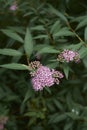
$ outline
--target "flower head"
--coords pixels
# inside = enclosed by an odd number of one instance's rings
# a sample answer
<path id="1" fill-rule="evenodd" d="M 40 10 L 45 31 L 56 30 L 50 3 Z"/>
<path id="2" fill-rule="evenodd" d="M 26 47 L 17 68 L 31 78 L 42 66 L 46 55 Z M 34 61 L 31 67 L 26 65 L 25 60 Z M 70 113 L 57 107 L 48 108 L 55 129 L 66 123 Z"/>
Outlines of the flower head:
<path id="1" fill-rule="evenodd" d="M 57 59 L 62 62 L 66 61 L 67 62 L 73 61 L 77 62 L 80 61 L 80 57 L 78 53 L 71 50 L 66 50 L 66 49 L 59 54 Z"/>
<path id="2" fill-rule="evenodd" d="M 16 4 L 12 4 L 14 5 L 11 5 L 9 9 L 13 11 L 15 11 L 17 9 L 17 5 Z"/>
<path id="3" fill-rule="evenodd" d="M 44 90 L 42 89 L 46 86 L 49 87 L 53 85 L 54 83 L 54 78 L 52 77 L 52 73 L 50 69 L 49 68 L 44 66 L 40 66 L 37 70 L 35 75 L 32 79 L 33 88 L 37 91 L 40 90 Z"/>
<path id="4" fill-rule="evenodd" d="M 57 71 L 53 70 L 55 69 L 52 70 L 48 67 L 44 66 L 40 64 L 39 64 L 38 68 L 37 66 L 33 67 L 31 67 L 35 70 L 30 72 L 30 73 L 32 77 L 31 82 L 32 80 L 33 89 L 36 91 L 43 90 L 44 87 L 50 87 L 56 83 L 57 84 L 59 84 L 59 79 L 63 78 L 63 74 L 61 72 Z M 37 63 L 36 60 L 35 63 Z M 33 61 L 32 63 L 34 63 Z"/>

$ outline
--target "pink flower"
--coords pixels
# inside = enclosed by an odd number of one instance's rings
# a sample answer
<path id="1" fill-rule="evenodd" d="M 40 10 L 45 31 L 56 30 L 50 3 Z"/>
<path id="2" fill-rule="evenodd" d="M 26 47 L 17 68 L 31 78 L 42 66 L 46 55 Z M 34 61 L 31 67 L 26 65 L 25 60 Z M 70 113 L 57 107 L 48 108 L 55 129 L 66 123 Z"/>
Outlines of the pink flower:
<path id="1" fill-rule="evenodd" d="M 4 130 L 4 126 L 1 122 L 0 125 L 0 130 Z"/>
<path id="2" fill-rule="evenodd" d="M 80 57 L 78 53 L 71 50 L 65 50 L 58 55 L 58 60 L 64 62 L 64 61 L 68 62 L 73 61 L 78 62 L 80 59 Z"/>
<path id="3" fill-rule="evenodd" d="M 11 5 L 9 9 L 12 11 L 15 11 L 17 9 L 17 5 L 16 4 L 12 4 L 14 5 Z"/>
<path id="4" fill-rule="evenodd" d="M 41 90 L 43 90 L 43 85 L 42 87 L 41 83 L 37 77 L 33 77 L 32 80 L 33 89 L 36 91 Z"/>
<path id="5" fill-rule="evenodd" d="M 59 84 L 59 79 L 63 78 L 63 74 L 61 72 L 57 71 L 53 70 L 55 69 L 52 70 L 49 68 L 45 66 L 40 65 L 37 69 L 38 70 L 34 71 L 34 75 L 32 75 L 31 71 L 30 73 L 32 77 L 32 81 L 31 79 L 33 87 L 33 89 L 36 91 L 43 90 L 44 87 L 50 87 L 56 83 L 57 84 Z"/>
<path id="6" fill-rule="evenodd" d="M 75 52 L 67 50 L 64 50 L 64 52 L 62 54 L 64 58 L 67 62 L 72 61 L 73 61 L 73 60 L 75 56 Z"/>
<path id="7" fill-rule="evenodd" d="M 4 125 L 7 123 L 8 117 L 0 117 L 0 130 L 4 130 Z"/>
<path id="8" fill-rule="evenodd" d="M 54 83 L 54 78 L 52 77 L 52 73 L 50 69 L 49 68 L 44 66 L 40 66 L 37 70 L 35 75 L 32 79 L 32 82 L 34 90 L 38 91 L 39 90 L 44 90 L 42 89 L 46 86 L 49 87 L 53 85 Z"/>

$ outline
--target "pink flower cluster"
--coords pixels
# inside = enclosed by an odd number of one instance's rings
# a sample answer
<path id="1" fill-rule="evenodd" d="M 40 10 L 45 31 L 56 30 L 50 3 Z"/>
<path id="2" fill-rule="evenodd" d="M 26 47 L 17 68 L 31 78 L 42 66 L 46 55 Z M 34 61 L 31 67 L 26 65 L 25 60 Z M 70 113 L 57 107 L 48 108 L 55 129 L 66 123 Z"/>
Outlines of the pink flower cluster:
<path id="1" fill-rule="evenodd" d="M 0 130 L 4 130 L 4 126 L 6 123 L 8 119 L 7 117 L 0 117 Z"/>
<path id="2" fill-rule="evenodd" d="M 11 5 L 9 9 L 12 11 L 13 11 L 17 10 L 17 6 L 18 5 L 15 4 Z"/>
<path id="3" fill-rule="evenodd" d="M 43 90 L 44 87 L 52 87 L 50 86 L 54 85 L 54 83 L 60 84 L 59 83 L 59 79 L 63 78 L 63 74 L 62 73 L 58 71 L 52 70 L 49 68 L 45 66 L 40 65 L 37 69 L 38 70 L 34 71 L 33 75 L 30 73 L 32 77 L 32 81 L 33 89 L 36 91 Z"/>
<path id="4" fill-rule="evenodd" d="M 79 53 L 71 50 L 67 50 L 65 49 L 64 51 L 59 54 L 57 60 L 58 58 L 58 61 L 64 62 L 65 60 L 68 64 L 68 62 L 73 61 L 76 63 L 78 63 L 80 60 L 80 55 L 78 54 Z"/>

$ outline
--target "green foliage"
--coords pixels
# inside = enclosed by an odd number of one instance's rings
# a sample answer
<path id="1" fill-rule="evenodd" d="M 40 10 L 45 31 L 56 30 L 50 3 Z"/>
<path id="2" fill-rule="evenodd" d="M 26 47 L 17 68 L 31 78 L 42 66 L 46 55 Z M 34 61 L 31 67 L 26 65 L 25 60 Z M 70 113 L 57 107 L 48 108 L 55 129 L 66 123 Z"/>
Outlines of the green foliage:
<path id="1" fill-rule="evenodd" d="M 10 10 L 10 6 L 14 4 L 14 0 L 0 0 L 0 78 L 0 117 L 5 116 L 9 118 L 5 126 L 5 130 L 67 130 L 87 130 L 87 93 L 87 42 L 87 1 L 85 0 L 50 0 L 25 0 L 16 0 L 17 10 Z M 44 88 L 44 90 L 39 92 L 35 92 L 32 88 L 31 79 L 29 73 L 30 69 L 28 65 L 30 61 L 38 60 L 37 55 L 41 56 L 40 57 L 41 64 L 48 66 L 53 69 L 60 69 L 64 74 L 64 78 L 59 85 L 54 85 L 49 88 Z M 79 64 L 71 63 L 61 63 L 57 60 L 57 56 L 63 49 L 68 49 L 76 51 L 80 54 L 81 60 Z"/>
<path id="2" fill-rule="evenodd" d="M 28 56 L 30 57 L 31 53 L 32 55 L 33 47 L 33 39 L 30 33 L 28 28 L 27 27 L 26 32 L 25 39 L 24 48 L 27 55 Z"/>

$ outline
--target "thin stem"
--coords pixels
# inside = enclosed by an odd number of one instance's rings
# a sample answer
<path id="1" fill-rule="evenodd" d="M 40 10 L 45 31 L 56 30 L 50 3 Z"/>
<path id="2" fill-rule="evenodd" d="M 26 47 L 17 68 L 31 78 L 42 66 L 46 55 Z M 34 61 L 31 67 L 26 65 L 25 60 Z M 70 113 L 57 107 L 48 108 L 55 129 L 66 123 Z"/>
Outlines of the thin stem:
<path id="1" fill-rule="evenodd" d="M 70 29 L 75 35 L 79 40 L 80 42 L 84 42 L 79 36 L 73 29 L 70 25 L 69 21 L 68 23 L 67 21 L 67 25 Z"/>
<path id="2" fill-rule="evenodd" d="M 74 31 L 72 27 L 71 27 L 69 22 L 67 22 L 67 25 L 75 35 L 79 40 L 81 42 L 83 42 L 83 46 L 87 47 L 87 45 L 85 43 L 78 34 Z"/>
<path id="3" fill-rule="evenodd" d="M 44 22 L 45 27 L 46 31 L 47 34 L 49 38 L 52 45 L 55 45 L 55 43 L 52 36 L 48 30 L 47 27 L 48 29 L 46 22 Z"/>
<path id="4" fill-rule="evenodd" d="M 67 25 L 70 29 L 75 35 L 78 39 L 80 42 L 84 42 L 81 38 L 75 31 L 71 26 L 69 22 L 66 23 Z M 65 14 L 66 16 L 70 16 L 66 13 Z"/>
<path id="5" fill-rule="evenodd" d="M 30 64 L 29 61 L 29 57 L 26 56 L 28 65 Z"/>

